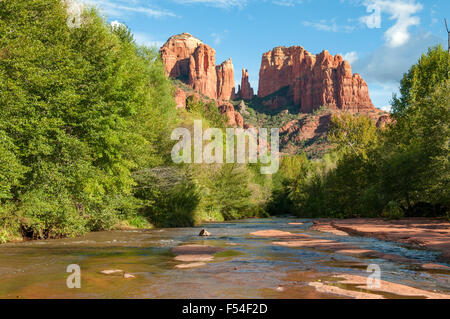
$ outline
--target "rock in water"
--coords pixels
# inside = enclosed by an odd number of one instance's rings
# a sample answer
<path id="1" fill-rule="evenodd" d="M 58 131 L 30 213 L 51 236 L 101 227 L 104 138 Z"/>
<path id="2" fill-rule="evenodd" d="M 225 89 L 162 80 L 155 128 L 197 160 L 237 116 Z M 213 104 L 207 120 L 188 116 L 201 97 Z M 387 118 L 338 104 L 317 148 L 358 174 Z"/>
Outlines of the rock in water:
<path id="1" fill-rule="evenodd" d="M 211 236 L 211 232 L 210 234 L 206 229 L 202 229 L 202 230 L 199 235 L 199 236 L 203 237 L 207 237 Z"/>
<path id="2" fill-rule="evenodd" d="M 184 246 L 180 246 L 172 248 L 172 252 L 176 255 L 212 255 L 225 250 L 224 248 L 204 245 L 182 245 Z"/>
<path id="3" fill-rule="evenodd" d="M 122 270 L 115 269 L 113 270 L 105 270 L 100 272 L 101 274 L 108 275 L 112 275 L 121 274 L 125 272 Z"/>
<path id="4" fill-rule="evenodd" d="M 206 266 L 206 263 L 202 262 L 198 262 L 194 263 L 184 264 L 176 265 L 175 268 L 180 269 L 188 269 L 200 267 Z"/>

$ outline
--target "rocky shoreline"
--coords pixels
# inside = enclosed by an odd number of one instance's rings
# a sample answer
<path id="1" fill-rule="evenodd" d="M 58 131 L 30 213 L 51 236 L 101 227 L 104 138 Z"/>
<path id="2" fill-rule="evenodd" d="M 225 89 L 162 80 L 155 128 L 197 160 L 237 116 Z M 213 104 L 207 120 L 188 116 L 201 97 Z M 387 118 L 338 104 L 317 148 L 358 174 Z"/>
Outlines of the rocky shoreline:
<path id="1" fill-rule="evenodd" d="M 440 260 L 446 263 L 450 263 L 450 222 L 443 219 L 417 218 L 408 218 L 399 220 L 389 221 L 382 219 L 349 219 L 345 220 L 325 219 L 321 219 L 315 220 L 311 230 L 313 230 L 341 235 L 351 235 L 376 238 L 380 240 L 397 242 L 406 244 L 416 248 L 432 250 L 441 252 Z"/>
<path id="2" fill-rule="evenodd" d="M 358 236 L 375 238 L 386 241 L 390 241 L 408 244 L 418 248 L 441 251 L 441 259 L 443 263 L 449 263 L 450 223 L 444 220 L 419 218 L 421 219 L 405 219 L 397 221 L 388 221 L 380 219 L 354 219 L 344 220 L 322 219 L 314 221 L 309 230 L 331 234 L 338 237 L 343 236 Z M 427 272 L 435 272 L 445 274 L 450 271 L 450 266 L 432 263 L 425 263 L 418 259 L 413 259 L 398 255 L 370 249 L 364 249 L 350 242 L 343 242 L 333 238 L 325 239 L 314 234 L 295 233 L 272 229 L 251 233 L 252 236 L 270 238 L 272 245 L 295 249 L 308 249 L 320 251 L 333 251 L 338 254 L 363 258 L 375 258 L 408 265 L 417 270 Z M 396 298 L 402 297 L 417 297 L 429 299 L 450 299 L 450 295 L 442 293 L 415 288 L 411 286 L 389 281 L 381 280 L 380 287 L 376 288 L 366 286 L 368 277 L 350 274 L 337 273 L 329 278 L 322 278 L 309 282 L 308 285 L 320 293 L 358 299 L 381 299 L 392 297 Z M 305 226 L 301 223 L 290 223 L 290 225 Z M 363 268 L 368 266 L 362 263 Z"/>

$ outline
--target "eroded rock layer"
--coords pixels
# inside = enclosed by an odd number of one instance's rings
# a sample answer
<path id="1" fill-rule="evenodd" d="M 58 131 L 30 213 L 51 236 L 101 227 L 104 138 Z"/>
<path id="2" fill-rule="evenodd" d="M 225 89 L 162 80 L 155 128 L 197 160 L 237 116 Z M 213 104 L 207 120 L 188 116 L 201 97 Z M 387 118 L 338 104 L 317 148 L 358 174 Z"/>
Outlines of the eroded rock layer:
<path id="1" fill-rule="evenodd" d="M 287 103 L 299 105 L 301 112 L 310 113 L 322 106 L 327 106 L 332 109 L 354 112 L 373 110 L 374 106 L 370 98 L 367 84 L 359 74 L 353 74 L 350 64 L 339 55 L 333 56 L 326 50 L 317 55 L 313 55 L 300 46 L 292 47 L 278 47 L 268 52 L 263 54 L 260 72 L 258 97 L 269 98 L 269 103 L 274 108 L 280 107 Z"/>
<path id="2" fill-rule="evenodd" d="M 234 70 L 231 58 L 220 65 L 216 67 L 216 54 L 215 50 L 198 39 L 187 33 L 171 37 L 160 50 L 161 57 L 165 67 L 167 75 L 172 78 L 180 80 L 198 92 L 212 99 L 216 99 L 229 100 L 234 98 L 235 85 L 234 84 Z"/>
<path id="3" fill-rule="evenodd" d="M 248 70 L 244 69 L 242 71 L 242 77 L 240 89 L 238 95 L 238 97 L 245 100 L 249 100 L 253 99 L 254 95 L 254 91 L 249 82 L 249 75 Z"/>
<path id="4" fill-rule="evenodd" d="M 231 58 L 216 67 L 217 79 L 217 99 L 228 100 L 234 99 L 236 95 L 235 92 L 234 73 L 234 69 Z"/>

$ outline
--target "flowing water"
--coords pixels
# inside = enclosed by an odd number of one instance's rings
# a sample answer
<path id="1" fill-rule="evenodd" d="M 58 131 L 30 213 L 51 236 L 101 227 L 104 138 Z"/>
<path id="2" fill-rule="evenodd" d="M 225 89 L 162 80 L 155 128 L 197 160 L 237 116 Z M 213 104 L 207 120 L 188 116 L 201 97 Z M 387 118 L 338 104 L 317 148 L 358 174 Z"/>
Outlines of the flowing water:
<path id="1" fill-rule="evenodd" d="M 4 244 L 0 246 L 0 298 L 224 298 L 341 298 L 337 296 L 318 292 L 307 283 L 325 281 L 340 273 L 368 276 L 367 267 L 371 264 L 381 265 L 382 279 L 426 290 L 450 294 L 450 272 L 445 270 L 437 271 L 425 271 L 416 266 L 380 259 L 348 256 L 329 251 L 306 248 L 290 248 L 273 245 L 274 238 L 260 238 L 251 235 L 252 232 L 272 229 L 312 235 L 313 237 L 331 239 L 368 249 L 415 259 L 423 263 L 436 263 L 439 253 L 412 249 L 399 244 L 358 237 L 342 237 L 310 231 L 311 220 L 277 219 L 260 219 L 206 225 L 213 236 L 206 238 L 198 238 L 199 228 L 118 231 L 91 233 L 81 238 Z M 190 269 L 177 269 L 176 266 L 183 263 L 175 260 L 171 248 L 187 244 L 216 246 L 226 249 L 215 255 L 213 260 L 201 267 Z M 67 266 L 75 263 L 81 267 L 81 289 L 67 289 L 66 280 L 70 273 L 66 272 Z M 104 275 L 99 272 L 109 269 L 118 269 L 134 275 L 136 279 L 124 279 L 122 275 Z M 304 225 L 289 225 L 293 222 L 303 222 Z M 385 297 L 399 298 L 385 293 Z"/>

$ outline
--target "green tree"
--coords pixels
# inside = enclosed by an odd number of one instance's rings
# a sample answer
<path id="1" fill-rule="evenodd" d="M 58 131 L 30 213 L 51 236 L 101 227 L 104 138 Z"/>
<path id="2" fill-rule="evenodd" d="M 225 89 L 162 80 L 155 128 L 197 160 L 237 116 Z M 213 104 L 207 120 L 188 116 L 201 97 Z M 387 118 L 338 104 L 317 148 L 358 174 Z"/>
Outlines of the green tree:
<path id="1" fill-rule="evenodd" d="M 351 154 L 367 158 L 367 153 L 369 149 L 373 149 L 377 144 L 378 140 L 378 134 L 376 126 L 370 118 L 366 116 L 356 116 L 349 114 L 344 114 L 340 116 L 333 116 L 331 128 L 328 137 L 330 142 L 336 145 L 337 149 L 345 154 Z"/>
<path id="2" fill-rule="evenodd" d="M 61 0 L 40 0 L 26 1 L 12 0 L 0 2 L 0 129 L 2 133 L 1 156 L 11 156 L 10 167 L 2 169 L 2 192 L 16 204 L 15 211 L 23 234 L 34 238 L 55 237 L 78 234 L 90 230 L 109 229 L 118 221 L 136 210 L 140 203 L 132 194 L 136 183 L 131 173 L 135 170 L 161 165 L 169 154 L 169 134 L 175 113 L 172 86 L 165 76 L 162 64 L 155 50 L 137 46 L 130 33 L 124 29 L 111 28 L 93 9 L 85 9 L 80 18 L 81 24 L 78 28 L 68 25 L 66 8 Z"/>
<path id="3" fill-rule="evenodd" d="M 400 96 L 394 95 L 392 105 L 392 116 L 397 120 L 403 116 L 406 116 L 406 113 L 413 102 L 418 102 L 430 96 L 440 84 L 449 78 L 450 67 L 449 53 L 443 49 L 441 45 L 429 49 L 427 53 L 422 55 L 418 62 L 410 68 L 410 69 L 403 77 L 400 84 Z"/>
<path id="4" fill-rule="evenodd" d="M 251 217 L 252 213 L 252 209 L 255 209 L 250 200 L 251 192 L 249 186 L 249 173 L 245 166 L 233 164 L 223 164 L 214 172 L 212 182 L 208 187 L 207 194 L 205 197 L 205 207 L 208 212 L 217 211 L 222 215 L 225 220 L 233 220 L 246 217 Z"/>
<path id="5" fill-rule="evenodd" d="M 393 117 L 396 123 L 387 131 L 383 151 L 380 155 L 382 159 L 382 177 L 385 193 L 395 200 L 400 201 L 406 210 L 412 210 L 414 206 L 423 203 L 442 206 L 441 213 L 449 206 L 448 182 L 449 183 L 448 145 L 450 137 L 449 128 L 450 119 L 449 114 L 450 105 L 449 98 L 449 53 L 439 46 L 429 50 L 409 71 L 402 80 L 400 89 L 401 97 L 394 97 L 393 106 Z"/>

